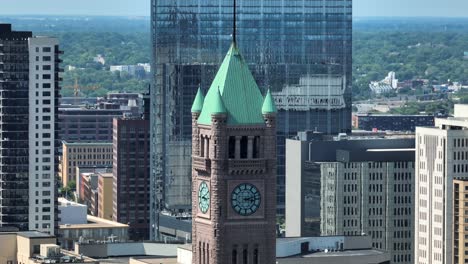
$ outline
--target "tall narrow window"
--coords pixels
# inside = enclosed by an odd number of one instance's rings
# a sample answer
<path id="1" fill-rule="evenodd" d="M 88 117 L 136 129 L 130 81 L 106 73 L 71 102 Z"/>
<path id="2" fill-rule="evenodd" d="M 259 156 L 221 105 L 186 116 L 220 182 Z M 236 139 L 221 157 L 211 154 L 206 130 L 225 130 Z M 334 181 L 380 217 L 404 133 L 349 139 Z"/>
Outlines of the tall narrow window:
<path id="1" fill-rule="evenodd" d="M 248 137 L 244 136 L 241 138 L 240 147 L 240 158 L 243 159 L 247 159 L 248 151 Z"/>
<path id="2" fill-rule="evenodd" d="M 237 250 L 235 249 L 233 249 L 232 254 L 232 264 L 237 264 Z"/>
<path id="3" fill-rule="evenodd" d="M 202 247 L 203 257 L 203 264 L 206 264 L 206 256 L 205 247 L 205 243 L 203 243 L 203 249 Z"/>
<path id="4" fill-rule="evenodd" d="M 254 159 L 259 158 L 259 143 L 260 137 L 256 137 L 254 138 L 253 147 L 253 157 Z"/>
<path id="5" fill-rule="evenodd" d="M 207 245 L 206 251 L 207 259 L 207 264 L 211 263 L 210 262 L 210 248 L 208 243 Z"/>
<path id="6" fill-rule="evenodd" d="M 234 159 L 235 157 L 235 146 L 236 142 L 235 142 L 236 140 L 234 136 L 230 136 L 229 138 L 228 147 L 228 156 L 230 159 Z"/>
<path id="7" fill-rule="evenodd" d="M 258 248 L 256 248 L 254 249 L 253 258 L 253 262 L 254 264 L 258 264 L 259 263 Z"/>
<path id="8" fill-rule="evenodd" d="M 199 253 L 198 251 L 199 255 L 198 257 L 199 259 L 199 264 L 202 264 L 202 249 L 201 242 L 199 242 L 199 249 L 198 247 L 199 251 L 198 249 Z"/>
<path id="9" fill-rule="evenodd" d="M 203 136 L 201 136 L 200 139 L 200 157 L 204 157 L 205 155 L 205 141 Z"/>
<path id="10" fill-rule="evenodd" d="M 248 253 L 247 249 L 244 249 L 243 252 L 243 264 L 247 264 L 248 262 Z"/>

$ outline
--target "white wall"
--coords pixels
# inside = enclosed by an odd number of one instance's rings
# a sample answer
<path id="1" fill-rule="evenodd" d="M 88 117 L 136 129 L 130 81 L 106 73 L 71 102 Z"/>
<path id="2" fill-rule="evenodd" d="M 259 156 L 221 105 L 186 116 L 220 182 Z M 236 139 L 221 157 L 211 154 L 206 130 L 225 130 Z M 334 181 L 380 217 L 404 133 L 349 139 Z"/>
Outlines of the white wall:
<path id="1" fill-rule="evenodd" d="M 55 122 L 54 118 L 55 104 L 55 46 L 58 45 L 58 40 L 54 38 L 42 37 L 29 38 L 29 230 L 36 230 L 49 233 L 54 235 L 55 219 L 55 182 L 56 174 L 54 160 Z M 51 78 L 45 78 L 48 74 Z"/>
<path id="2" fill-rule="evenodd" d="M 66 203 L 64 204 L 60 204 L 58 207 L 60 213 L 59 214 L 60 221 L 59 222 L 60 225 L 67 224 L 86 224 L 87 222 L 87 206 L 85 205 L 77 205 L 71 204 L 67 205 Z"/>
<path id="3" fill-rule="evenodd" d="M 309 244 L 309 251 L 321 250 L 322 251 L 326 249 L 338 249 L 340 244 L 344 244 L 345 238 L 344 236 L 336 236 L 332 237 L 314 237 L 306 238 L 290 239 L 292 240 L 287 239 L 281 240 L 283 239 L 278 239 L 276 245 L 276 256 L 279 258 L 297 255 L 301 253 L 301 243 L 308 242 Z"/>
<path id="4" fill-rule="evenodd" d="M 296 140 L 286 139 L 286 145 L 285 184 L 286 189 L 285 194 L 285 229 L 287 237 L 298 237 L 302 236 L 302 209 L 303 205 L 302 196 L 302 166 L 304 157 L 303 156 L 304 152 L 302 146 L 303 142 Z"/>

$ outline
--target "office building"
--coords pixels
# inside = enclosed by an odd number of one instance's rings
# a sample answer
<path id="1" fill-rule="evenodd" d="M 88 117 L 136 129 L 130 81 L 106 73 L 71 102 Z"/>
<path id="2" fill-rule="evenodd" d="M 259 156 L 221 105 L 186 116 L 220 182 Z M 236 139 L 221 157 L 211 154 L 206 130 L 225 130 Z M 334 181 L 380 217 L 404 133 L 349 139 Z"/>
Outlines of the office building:
<path id="1" fill-rule="evenodd" d="M 98 109 L 81 107 L 67 108 L 61 106 L 59 110 L 60 128 L 60 134 L 59 132 L 60 139 L 69 142 L 94 142 L 99 141 L 108 142 L 112 142 L 112 122 L 113 118 L 123 116 L 124 111 L 120 109 Z"/>
<path id="2" fill-rule="evenodd" d="M 113 120 L 113 208 L 113 220 L 122 223 L 129 223 L 129 236 L 131 240 L 145 240 L 149 239 L 149 200 L 150 196 L 149 161 L 150 156 L 149 149 L 149 120 L 145 120 L 138 116 L 136 117 L 129 116 L 124 118 L 117 118 Z"/>
<path id="3" fill-rule="evenodd" d="M 285 139 L 295 135 L 299 131 L 316 129 L 328 133 L 350 132 L 351 128 L 351 87 L 352 1 L 324 1 L 320 0 L 302 1 L 258 1 L 238 1 L 238 25 L 237 42 L 259 86 L 264 94 L 268 88 L 275 94 L 283 92 L 280 99 L 275 99 L 278 106 L 278 205 L 280 214 L 284 214 L 284 162 Z M 190 108 L 199 85 L 205 93 L 211 83 L 231 41 L 233 13 L 231 1 L 211 1 L 191 0 L 182 2 L 151 0 L 153 66 L 154 79 L 151 91 L 152 103 L 151 175 L 152 211 L 152 237 L 156 237 L 158 212 L 163 210 L 180 211 L 190 211 L 190 183 L 191 123 Z M 292 97 L 287 97 L 286 90 L 301 90 Z M 299 106 L 293 104 L 296 98 L 308 98 Z"/>
<path id="4" fill-rule="evenodd" d="M 372 247 L 386 251 L 390 254 L 393 263 L 412 263 L 413 242 L 414 182 L 414 138 L 366 138 L 349 136 L 344 139 L 335 138 L 330 140 L 322 138 L 317 134 L 310 133 L 309 137 L 304 140 L 287 139 L 286 176 L 286 237 L 314 235 L 330 236 L 337 235 L 356 235 L 367 234 L 371 239 Z"/>
<path id="5" fill-rule="evenodd" d="M 65 186 L 71 181 L 76 181 L 77 177 L 76 170 L 77 167 L 86 166 L 112 166 L 112 145 L 111 141 L 107 142 L 72 142 L 62 141 L 62 153 L 59 170 L 59 174 L 61 178 L 63 187 Z"/>
<path id="6" fill-rule="evenodd" d="M 468 105 L 455 105 L 454 118 L 435 118 L 435 127 L 416 127 L 416 168 L 415 199 L 415 208 L 414 219 L 415 223 L 414 252 L 415 263 L 422 264 L 442 263 L 446 264 L 465 263 L 468 259 L 459 252 L 467 247 L 459 243 L 465 239 L 464 232 L 459 232 L 461 226 L 467 220 L 457 221 L 464 216 L 459 209 L 463 208 L 460 204 L 465 198 L 460 198 L 461 192 L 464 192 L 462 181 L 468 180 L 466 174 L 468 170 Z"/>
<path id="7" fill-rule="evenodd" d="M 32 37 L 32 32 L 20 32 L 12 31 L 10 24 L 0 24 L 0 87 L 1 93 L 0 104 L 1 108 L 0 119 L 0 137 L 2 141 L 0 155 L 2 162 L 0 169 L 0 227 L 14 226 L 22 230 L 39 230 L 53 234 L 58 226 L 57 217 L 57 206 L 56 179 L 58 164 L 56 155 L 59 142 L 56 131 L 57 127 L 57 116 L 60 79 L 58 75 L 61 70 L 59 66 L 60 61 L 59 56 L 58 39 L 46 37 Z"/>
<path id="8" fill-rule="evenodd" d="M 406 131 L 415 132 L 416 127 L 420 126 L 424 127 L 429 126 L 434 126 L 434 121 L 435 117 L 432 115 L 395 115 L 387 114 L 389 115 L 381 114 L 355 114 L 352 118 L 352 123 L 354 128 L 361 130 L 370 131 Z"/>

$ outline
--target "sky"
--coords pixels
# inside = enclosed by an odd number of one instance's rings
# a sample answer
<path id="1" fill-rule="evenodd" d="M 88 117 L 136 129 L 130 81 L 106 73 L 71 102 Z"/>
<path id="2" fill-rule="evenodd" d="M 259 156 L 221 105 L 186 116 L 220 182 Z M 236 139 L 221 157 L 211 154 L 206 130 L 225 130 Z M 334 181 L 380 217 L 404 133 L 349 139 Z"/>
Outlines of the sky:
<path id="1" fill-rule="evenodd" d="M 0 0 L 0 15 L 23 15 L 27 14 L 50 15 L 97 15 L 128 16 L 149 16 L 149 12 L 150 0 Z M 438 17 L 468 17 L 468 0 L 353 0 L 353 15 L 358 17 L 367 16 L 378 17 L 382 16 L 389 17 L 393 16 L 408 17 L 415 16 Z"/>

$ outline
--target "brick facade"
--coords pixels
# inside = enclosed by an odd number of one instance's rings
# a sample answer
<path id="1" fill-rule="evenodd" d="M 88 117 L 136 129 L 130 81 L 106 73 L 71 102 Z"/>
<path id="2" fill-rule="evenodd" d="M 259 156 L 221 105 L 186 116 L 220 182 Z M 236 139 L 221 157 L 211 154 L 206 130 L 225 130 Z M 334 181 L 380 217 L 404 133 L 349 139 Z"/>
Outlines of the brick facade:
<path id="1" fill-rule="evenodd" d="M 225 264 L 244 263 L 248 264 L 269 263 L 275 263 L 276 259 L 276 148 L 276 114 L 264 114 L 265 123 L 256 125 L 227 125 L 227 114 L 212 115 L 211 125 L 203 125 L 196 123 L 200 113 L 192 113 L 192 208 L 193 218 L 192 239 L 193 263 Z M 249 183 L 256 187 L 260 194 L 261 200 L 259 208 L 249 216 L 243 216 L 235 212 L 231 204 L 231 197 L 233 189 L 241 183 Z M 199 184 L 204 181 L 208 184 L 210 193 L 209 210 L 204 214 L 199 208 Z"/>

